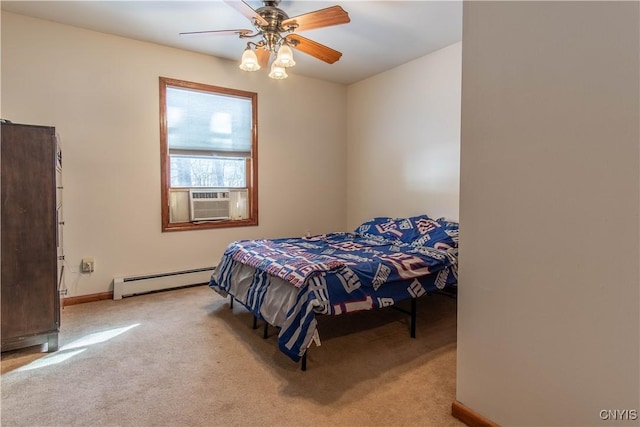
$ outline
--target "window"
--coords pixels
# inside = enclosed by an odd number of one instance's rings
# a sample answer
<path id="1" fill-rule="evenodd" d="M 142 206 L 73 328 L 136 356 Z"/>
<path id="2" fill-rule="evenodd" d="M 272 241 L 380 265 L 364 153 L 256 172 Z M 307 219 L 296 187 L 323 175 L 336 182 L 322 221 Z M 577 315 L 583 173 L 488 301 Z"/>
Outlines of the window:
<path id="1" fill-rule="evenodd" d="M 162 204 L 162 231 L 170 231 L 258 225 L 257 199 L 257 93 L 219 87 L 160 77 L 160 113 Z"/>

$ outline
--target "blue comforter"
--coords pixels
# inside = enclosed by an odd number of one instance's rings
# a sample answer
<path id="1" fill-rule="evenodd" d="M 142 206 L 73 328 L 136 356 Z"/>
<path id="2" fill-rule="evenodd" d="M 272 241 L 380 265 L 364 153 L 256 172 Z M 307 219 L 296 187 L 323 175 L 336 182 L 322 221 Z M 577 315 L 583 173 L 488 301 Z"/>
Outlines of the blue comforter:
<path id="1" fill-rule="evenodd" d="M 265 279 L 265 274 L 281 278 L 298 288 L 295 304 L 288 308 L 278 339 L 280 349 L 295 361 L 299 360 L 312 340 L 315 329 L 315 314 L 337 315 L 350 312 L 390 306 L 407 299 L 421 296 L 457 282 L 457 224 L 428 219 L 434 224 L 428 232 L 416 233 L 406 242 L 398 238 L 398 234 L 367 233 L 361 225 L 357 233 L 334 233 L 306 238 L 237 241 L 229 245 L 209 283 L 213 289 L 228 293 L 233 279 L 231 272 L 234 263 L 240 263 L 255 268 L 256 273 L 248 293 L 254 297 L 241 302 L 260 318 L 260 297 L 273 282 Z M 383 218 L 377 221 L 384 224 Z"/>

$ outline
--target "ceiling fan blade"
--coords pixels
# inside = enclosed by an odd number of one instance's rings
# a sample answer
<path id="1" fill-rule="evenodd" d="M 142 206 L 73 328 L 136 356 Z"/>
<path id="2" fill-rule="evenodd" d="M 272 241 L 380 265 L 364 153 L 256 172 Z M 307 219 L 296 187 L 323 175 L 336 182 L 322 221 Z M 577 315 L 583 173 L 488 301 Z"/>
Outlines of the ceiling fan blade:
<path id="1" fill-rule="evenodd" d="M 182 32 L 178 35 L 196 36 L 217 35 L 232 35 L 237 34 L 235 35 L 249 34 L 253 32 L 251 30 L 243 29 L 236 29 L 232 30 L 218 30 L 206 31 L 186 32 Z"/>
<path id="2" fill-rule="evenodd" d="M 239 0 L 223 0 L 228 4 L 239 12 L 244 16 L 253 22 L 253 20 L 257 20 L 261 25 L 269 25 L 269 23 L 253 9 L 253 8 L 243 1 Z"/>
<path id="3" fill-rule="evenodd" d="M 305 53 L 330 64 L 332 64 L 341 59 L 342 53 L 316 42 L 296 34 L 290 34 L 285 39 L 294 41 L 294 43 L 290 46 Z"/>
<path id="4" fill-rule="evenodd" d="M 268 67 L 268 64 L 271 52 L 268 50 L 260 48 L 257 48 L 255 52 L 258 59 L 258 62 L 260 66 L 264 68 Z"/>
<path id="5" fill-rule="evenodd" d="M 350 19 L 348 13 L 341 7 L 336 5 L 331 7 L 311 12 L 284 20 L 281 24 L 283 28 L 292 25 L 297 25 L 296 31 L 303 31 L 330 26 L 349 23 Z"/>

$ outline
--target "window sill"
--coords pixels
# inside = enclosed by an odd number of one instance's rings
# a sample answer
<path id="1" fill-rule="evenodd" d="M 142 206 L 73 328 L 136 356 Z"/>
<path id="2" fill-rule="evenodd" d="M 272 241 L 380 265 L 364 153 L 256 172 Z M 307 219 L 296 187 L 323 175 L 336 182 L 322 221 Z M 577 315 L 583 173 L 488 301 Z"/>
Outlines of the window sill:
<path id="1" fill-rule="evenodd" d="M 236 220 L 228 220 L 206 221 L 175 223 L 164 224 L 162 230 L 163 232 L 176 231 L 184 231 L 195 230 L 210 229 L 231 228 L 236 227 L 255 226 L 259 225 L 257 219 L 250 219 Z"/>

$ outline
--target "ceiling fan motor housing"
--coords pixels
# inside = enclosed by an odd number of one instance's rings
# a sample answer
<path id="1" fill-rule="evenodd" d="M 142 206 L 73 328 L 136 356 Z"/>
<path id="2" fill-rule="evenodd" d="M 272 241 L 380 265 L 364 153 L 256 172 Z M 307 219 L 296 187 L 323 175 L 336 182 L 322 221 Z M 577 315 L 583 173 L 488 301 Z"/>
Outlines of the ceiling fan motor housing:
<path id="1" fill-rule="evenodd" d="M 266 43 L 265 48 L 270 51 L 275 51 L 281 38 L 279 34 L 288 30 L 281 27 L 282 21 L 289 19 L 288 15 L 282 10 L 276 7 L 279 1 L 264 1 L 265 5 L 266 6 L 256 9 L 257 13 L 268 22 L 268 25 L 262 25 L 256 22 L 254 24 L 258 31 L 262 32 Z"/>
<path id="2" fill-rule="evenodd" d="M 269 6 L 265 6 L 256 10 L 257 13 L 269 22 L 269 28 L 274 27 L 274 29 L 277 29 L 282 21 L 289 18 L 287 14 L 282 10 L 276 7 Z"/>

